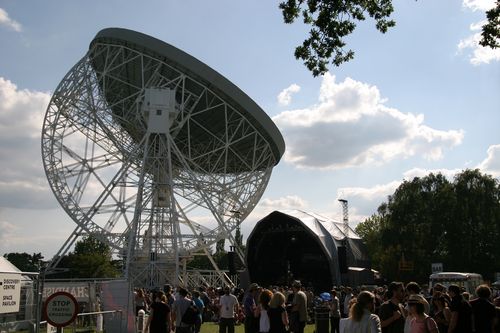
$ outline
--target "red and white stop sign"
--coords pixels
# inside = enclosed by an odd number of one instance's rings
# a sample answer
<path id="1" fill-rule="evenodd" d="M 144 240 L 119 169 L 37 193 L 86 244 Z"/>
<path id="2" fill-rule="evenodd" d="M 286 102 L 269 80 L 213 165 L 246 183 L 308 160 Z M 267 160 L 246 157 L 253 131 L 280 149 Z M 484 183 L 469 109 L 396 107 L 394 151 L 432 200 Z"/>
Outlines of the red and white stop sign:
<path id="1" fill-rule="evenodd" d="M 48 323 L 55 327 L 64 327 L 70 324 L 75 320 L 78 313 L 78 304 L 74 296 L 69 293 L 65 292 L 56 292 L 48 297 L 45 303 L 44 308 L 44 313 Z"/>

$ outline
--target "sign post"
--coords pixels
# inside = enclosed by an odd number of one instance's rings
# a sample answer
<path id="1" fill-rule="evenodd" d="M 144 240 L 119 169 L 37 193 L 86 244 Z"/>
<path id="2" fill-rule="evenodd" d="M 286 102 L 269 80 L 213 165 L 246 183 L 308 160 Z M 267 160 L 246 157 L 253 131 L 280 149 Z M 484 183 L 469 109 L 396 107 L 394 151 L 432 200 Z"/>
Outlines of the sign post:
<path id="1" fill-rule="evenodd" d="M 76 319 L 78 312 L 78 304 L 74 296 L 69 293 L 65 292 L 56 292 L 47 298 L 44 307 L 44 314 L 46 319 L 49 324 L 57 328 L 57 331 L 60 332 L 60 328 L 65 327 L 72 323 Z"/>
<path id="2" fill-rule="evenodd" d="M 21 279 L 21 274 L 1 273 L 0 276 L 0 314 L 5 313 L 19 312 L 20 306 Z"/>

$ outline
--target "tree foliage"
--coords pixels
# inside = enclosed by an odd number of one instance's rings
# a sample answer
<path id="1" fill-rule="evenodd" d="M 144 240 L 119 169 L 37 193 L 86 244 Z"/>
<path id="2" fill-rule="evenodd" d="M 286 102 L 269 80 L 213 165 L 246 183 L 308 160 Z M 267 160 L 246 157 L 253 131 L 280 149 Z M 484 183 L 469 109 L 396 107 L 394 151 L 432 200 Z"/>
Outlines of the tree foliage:
<path id="1" fill-rule="evenodd" d="M 364 21 L 367 15 L 376 20 L 376 29 L 383 33 L 395 25 L 395 21 L 388 19 L 393 11 L 392 0 L 380 0 L 376 1 L 352 0 L 337 1 L 325 0 L 287 0 L 280 3 L 279 7 L 282 11 L 284 23 L 292 23 L 301 15 L 304 23 L 311 26 L 308 37 L 295 50 L 295 59 L 301 59 L 309 70 L 316 76 L 323 74 L 327 71 L 327 65 L 330 61 L 337 66 L 354 58 L 354 51 L 345 49 L 346 44 L 345 37 L 349 35 L 355 30 L 357 21 Z"/>
<path id="2" fill-rule="evenodd" d="M 189 261 L 188 266 L 191 269 L 209 270 L 213 270 L 214 268 L 208 257 L 207 257 L 203 251 L 200 251 L 198 254 L 194 255 L 193 259 Z M 223 251 L 214 252 L 216 253 L 211 253 L 212 258 L 213 258 L 220 270 L 228 270 L 228 257 L 227 252 Z"/>
<path id="3" fill-rule="evenodd" d="M 430 174 L 424 177 L 403 182 L 387 202 L 380 205 L 378 212 L 359 225 L 356 230 L 366 243 L 372 258 L 373 266 L 379 268 L 389 279 L 415 279 L 423 282 L 427 280 L 432 262 L 442 262 L 446 271 L 465 271 L 482 273 L 485 277 L 491 277 L 493 272 L 500 271 L 500 248 L 498 244 L 500 233 L 500 186 L 498 181 L 490 176 L 481 174 L 479 170 L 466 170 L 456 176 L 453 182 L 448 181 L 442 174 Z M 413 271 L 407 272 L 401 271 L 399 264 L 403 258 L 413 263 Z"/>
<path id="4" fill-rule="evenodd" d="M 43 257 L 41 253 L 34 253 L 31 255 L 25 252 L 22 253 L 12 252 L 4 254 L 4 257 L 15 266 L 20 270 L 24 272 L 39 272 L 42 263 Z"/>
<path id="5" fill-rule="evenodd" d="M 315 77 L 328 71 L 327 65 L 331 63 L 337 66 L 354 58 L 354 51 L 346 47 L 346 39 L 355 29 L 357 23 L 365 20 L 367 16 L 375 20 L 376 29 L 384 34 L 390 27 L 394 27 L 396 23 L 390 17 L 394 10 L 392 0 L 284 0 L 279 5 L 283 15 L 284 22 L 290 24 L 302 16 L 303 23 L 311 27 L 308 36 L 301 45 L 297 46 L 294 53 L 296 59 L 302 60 Z M 487 12 L 488 23 L 483 26 L 481 45 L 495 48 L 499 46 L 500 30 L 500 0 L 496 0 L 496 7 Z"/>
<path id="6" fill-rule="evenodd" d="M 482 38 L 479 44 L 485 47 L 490 47 L 493 49 L 500 47 L 500 0 L 497 0 L 495 6 L 490 10 L 486 12 L 487 22 L 482 29 Z"/>
<path id="7" fill-rule="evenodd" d="M 57 278 L 112 278 L 120 276 L 120 262 L 116 260 L 113 260 L 109 246 L 91 236 L 86 236 L 75 244 L 74 251 L 62 258 L 59 267 L 68 269 L 68 272 L 62 273 L 57 275 Z"/>
<path id="8" fill-rule="evenodd" d="M 225 240 L 224 238 L 222 239 L 218 241 L 217 240 L 216 247 L 216 253 L 225 253 Z"/>

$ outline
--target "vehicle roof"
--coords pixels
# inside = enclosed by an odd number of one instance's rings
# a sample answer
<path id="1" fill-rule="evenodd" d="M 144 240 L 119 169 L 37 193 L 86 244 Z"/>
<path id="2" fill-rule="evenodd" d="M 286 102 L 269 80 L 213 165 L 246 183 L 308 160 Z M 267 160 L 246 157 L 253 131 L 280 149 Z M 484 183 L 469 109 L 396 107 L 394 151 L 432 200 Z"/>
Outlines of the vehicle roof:
<path id="1" fill-rule="evenodd" d="M 476 273 L 455 272 L 454 272 L 442 272 L 438 273 L 435 273 L 430 275 L 430 279 L 447 278 L 453 277 L 458 278 L 463 277 L 461 278 L 474 277 L 482 277 L 480 274 Z"/>

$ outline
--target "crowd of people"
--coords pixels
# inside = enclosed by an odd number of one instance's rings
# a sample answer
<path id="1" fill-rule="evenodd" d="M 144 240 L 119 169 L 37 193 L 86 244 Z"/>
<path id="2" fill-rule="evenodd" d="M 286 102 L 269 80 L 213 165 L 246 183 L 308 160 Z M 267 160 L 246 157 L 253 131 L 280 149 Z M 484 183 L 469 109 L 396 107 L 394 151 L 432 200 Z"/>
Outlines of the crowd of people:
<path id="1" fill-rule="evenodd" d="M 320 320 L 317 313 L 327 311 L 328 331 L 319 333 L 444 333 L 500 333 L 500 293 L 485 285 L 478 286 L 474 295 L 470 295 L 456 285 L 445 286 L 438 284 L 430 290 L 422 290 L 417 283 L 411 282 L 406 285 L 400 282 L 393 282 L 386 286 L 370 288 L 339 287 L 316 296 L 310 288 L 304 288 L 300 281 L 294 281 L 290 287 L 271 286 L 265 289 L 253 282 L 246 290 L 226 287 L 222 288 L 202 287 L 190 292 L 183 288 L 172 289 L 168 284 L 161 290 L 146 291 L 138 288 L 135 293 L 136 316 L 142 316 L 147 312 L 146 330 L 152 333 L 168 333 L 172 331 L 179 333 L 199 333 L 203 322 L 216 322 L 219 326 L 219 333 L 234 333 L 236 325 L 244 325 L 244 333 L 304 333 L 305 324 Z"/>

